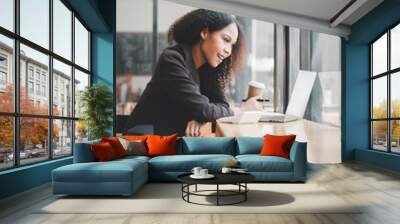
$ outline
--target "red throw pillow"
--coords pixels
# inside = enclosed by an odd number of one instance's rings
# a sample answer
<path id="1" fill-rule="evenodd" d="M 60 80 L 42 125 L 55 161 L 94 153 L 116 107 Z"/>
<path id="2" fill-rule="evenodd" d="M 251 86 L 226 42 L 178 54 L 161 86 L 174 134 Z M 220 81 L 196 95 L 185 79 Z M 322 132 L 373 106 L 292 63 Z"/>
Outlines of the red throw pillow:
<path id="1" fill-rule="evenodd" d="M 176 145 L 177 134 L 173 134 L 175 135 L 168 136 L 150 135 L 148 136 L 146 141 L 148 149 L 148 156 L 155 157 L 153 156 L 170 155 L 174 155 L 176 154 L 176 150 L 175 143 Z"/>
<path id="2" fill-rule="evenodd" d="M 117 158 L 117 157 L 113 148 L 111 144 L 107 142 L 103 142 L 98 144 L 93 144 L 91 145 L 91 149 L 97 161 L 107 161 L 112 160 Z"/>
<path id="3" fill-rule="evenodd" d="M 114 150 L 117 157 L 118 158 L 125 157 L 126 155 L 126 151 L 123 146 L 120 142 L 118 138 L 116 137 L 103 137 L 101 140 L 101 142 L 106 142 L 110 143 L 110 144 Z"/>
<path id="4" fill-rule="evenodd" d="M 278 156 L 290 159 L 290 149 L 294 141 L 295 141 L 296 135 L 287 135 L 279 136 L 266 134 L 264 137 L 264 142 L 263 147 L 260 153 L 260 155 L 265 156 Z"/>
<path id="5" fill-rule="evenodd" d="M 126 135 L 122 137 L 126 139 L 126 140 L 133 141 L 138 140 L 142 141 L 146 141 L 146 140 L 148 136 L 149 135 L 137 135 L 139 136 L 133 135 Z"/>

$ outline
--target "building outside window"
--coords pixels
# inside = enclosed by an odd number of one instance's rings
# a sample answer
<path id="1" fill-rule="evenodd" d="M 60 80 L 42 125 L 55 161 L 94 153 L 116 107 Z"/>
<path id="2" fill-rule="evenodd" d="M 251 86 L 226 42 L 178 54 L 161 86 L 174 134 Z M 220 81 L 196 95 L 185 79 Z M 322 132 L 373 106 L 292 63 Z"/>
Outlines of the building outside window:
<path id="1" fill-rule="evenodd" d="M 7 75 L 4 71 L 0 71 L 0 84 L 5 85 L 7 82 Z"/>
<path id="2" fill-rule="evenodd" d="M 29 79 L 32 80 L 34 79 L 34 74 L 33 67 L 31 66 L 29 66 L 28 75 L 29 75 Z"/>
<path id="3" fill-rule="evenodd" d="M 32 81 L 29 81 L 28 84 L 28 88 L 29 94 L 34 94 L 34 85 Z"/>
<path id="4" fill-rule="evenodd" d="M 6 55 L 0 54 L 0 67 L 5 68 L 7 67 L 7 59 Z"/>
<path id="5" fill-rule="evenodd" d="M 36 69 L 36 76 L 35 76 L 37 81 L 40 81 L 40 70 L 38 69 Z"/>
<path id="6" fill-rule="evenodd" d="M 44 82 L 45 83 L 46 82 L 46 78 L 47 74 L 43 73 L 42 73 L 41 77 L 43 78 L 41 79 L 43 83 Z"/>
<path id="7" fill-rule="evenodd" d="M 46 94 L 46 86 L 43 86 L 42 84 L 42 96 L 44 96 L 45 98 Z"/>
<path id="8" fill-rule="evenodd" d="M 39 95 L 37 96 L 41 95 L 41 93 L 40 84 L 36 84 L 36 95 Z"/>
<path id="9" fill-rule="evenodd" d="M 3 54 L 0 54 L 0 91 L 6 91 L 7 83 L 7 56 Z"/>

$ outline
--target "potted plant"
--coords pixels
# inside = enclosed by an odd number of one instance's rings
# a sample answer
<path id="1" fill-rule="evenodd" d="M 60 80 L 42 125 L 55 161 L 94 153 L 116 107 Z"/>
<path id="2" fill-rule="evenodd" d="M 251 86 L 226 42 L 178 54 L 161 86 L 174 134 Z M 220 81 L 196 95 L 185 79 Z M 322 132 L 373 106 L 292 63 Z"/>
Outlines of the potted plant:
<path id="1" fill-rule="evenodd" d="M 111 135 L 107 130 L 111 127 L 112 123 L 112 110 L 113 102 L 112 93 L 109 88 L 102 84 L 96 84 L 87 87 L 79 93 L 79 105 L 81 109 L 81 119 L 84 121 L 79 124 L 84 124 L 87 128 L 89 140 L 97 139 L 103 137 Z"/>

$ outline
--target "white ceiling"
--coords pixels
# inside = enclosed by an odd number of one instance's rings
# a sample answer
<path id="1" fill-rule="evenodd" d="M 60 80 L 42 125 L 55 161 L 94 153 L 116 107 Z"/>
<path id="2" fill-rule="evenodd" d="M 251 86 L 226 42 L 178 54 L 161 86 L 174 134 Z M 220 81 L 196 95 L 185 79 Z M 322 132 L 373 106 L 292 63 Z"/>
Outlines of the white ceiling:
<path id="1" fill-rule="evenodd" d="M 223 0 L 226 1 L 233 2 L 243 4 L 270 9 L 272 9 L 280 11 L 314 18 L 321 19 L 328 21 L 338 12 L 352 0 L 246 0 L 248 1 L 240 0 Z"/>
<path id="2" fill-rule="evenodd" d="M 201 8 L 206 8 L 214 10 L 218 10 L 237 15 L 250 17 L 269 22 L 325 33 L 331 34 L 344 37 L 349 37 L 351 30 L 351 25 L 353 24 L 381 3 L 383 0 L 298 0 L 200 0 L 168 0 L 175 2 Z M 331 21 L 350 1 L 353 4 L 345 11 L 341 15 L 337 20 L 332 23 Z"/>
<path id="3" fill-rule="evenodd" d="M 245 0 L 223 0 L 221 1 L 232 2 L 255 7 L 260 7 L 266 9 L 275 10 L 296 15 L 304 16 L 322 20 L 326 21 L 330 21 L 339 11 L 353 0 Z M 359 7 L 354 13 L 344 20 L 341 24 L 347 25 L 351 25 L 378 5 L 384 0 L 355 0 L 354 3 L 358 1 L 361 2 Z"/>

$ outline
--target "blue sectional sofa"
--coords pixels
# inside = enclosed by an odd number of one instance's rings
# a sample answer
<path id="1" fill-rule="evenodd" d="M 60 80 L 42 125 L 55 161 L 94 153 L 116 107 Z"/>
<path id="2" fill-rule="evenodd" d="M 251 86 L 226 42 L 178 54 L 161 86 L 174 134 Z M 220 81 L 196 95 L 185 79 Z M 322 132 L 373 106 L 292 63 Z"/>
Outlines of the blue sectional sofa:
<path id="1" fill-rule="evenodd" d="M 307 160 L 306 143 L 294 142 L 290 152 L 290 159 L 273 156 L 258 156 L 263 144 L 263 137 L 183 137 L 178 139 L 176 145 L 177 155 L 152 157 L 140 156 L 128 156 L 121 159 L 105 162 L 96 162 L 89 145 L 99 142 L 95 141 L 75 144 L 74 163 L 56 169 L 52 171 L 53 194 L 84 195 L 130 195 L 134 193 L 148 181 L 158 182 L 163 181 L 175 181 L 178 175 L 189 172 L 194 167 L 199 166 L 208 169 L 212 172 L 217 172 L 231 159 L 235 159 L 242 168 L 247 168 L 249 172 L 256 177 L 256 181 L 265 182 L 275 181 L 304 182 L 306 178 Z"/>

